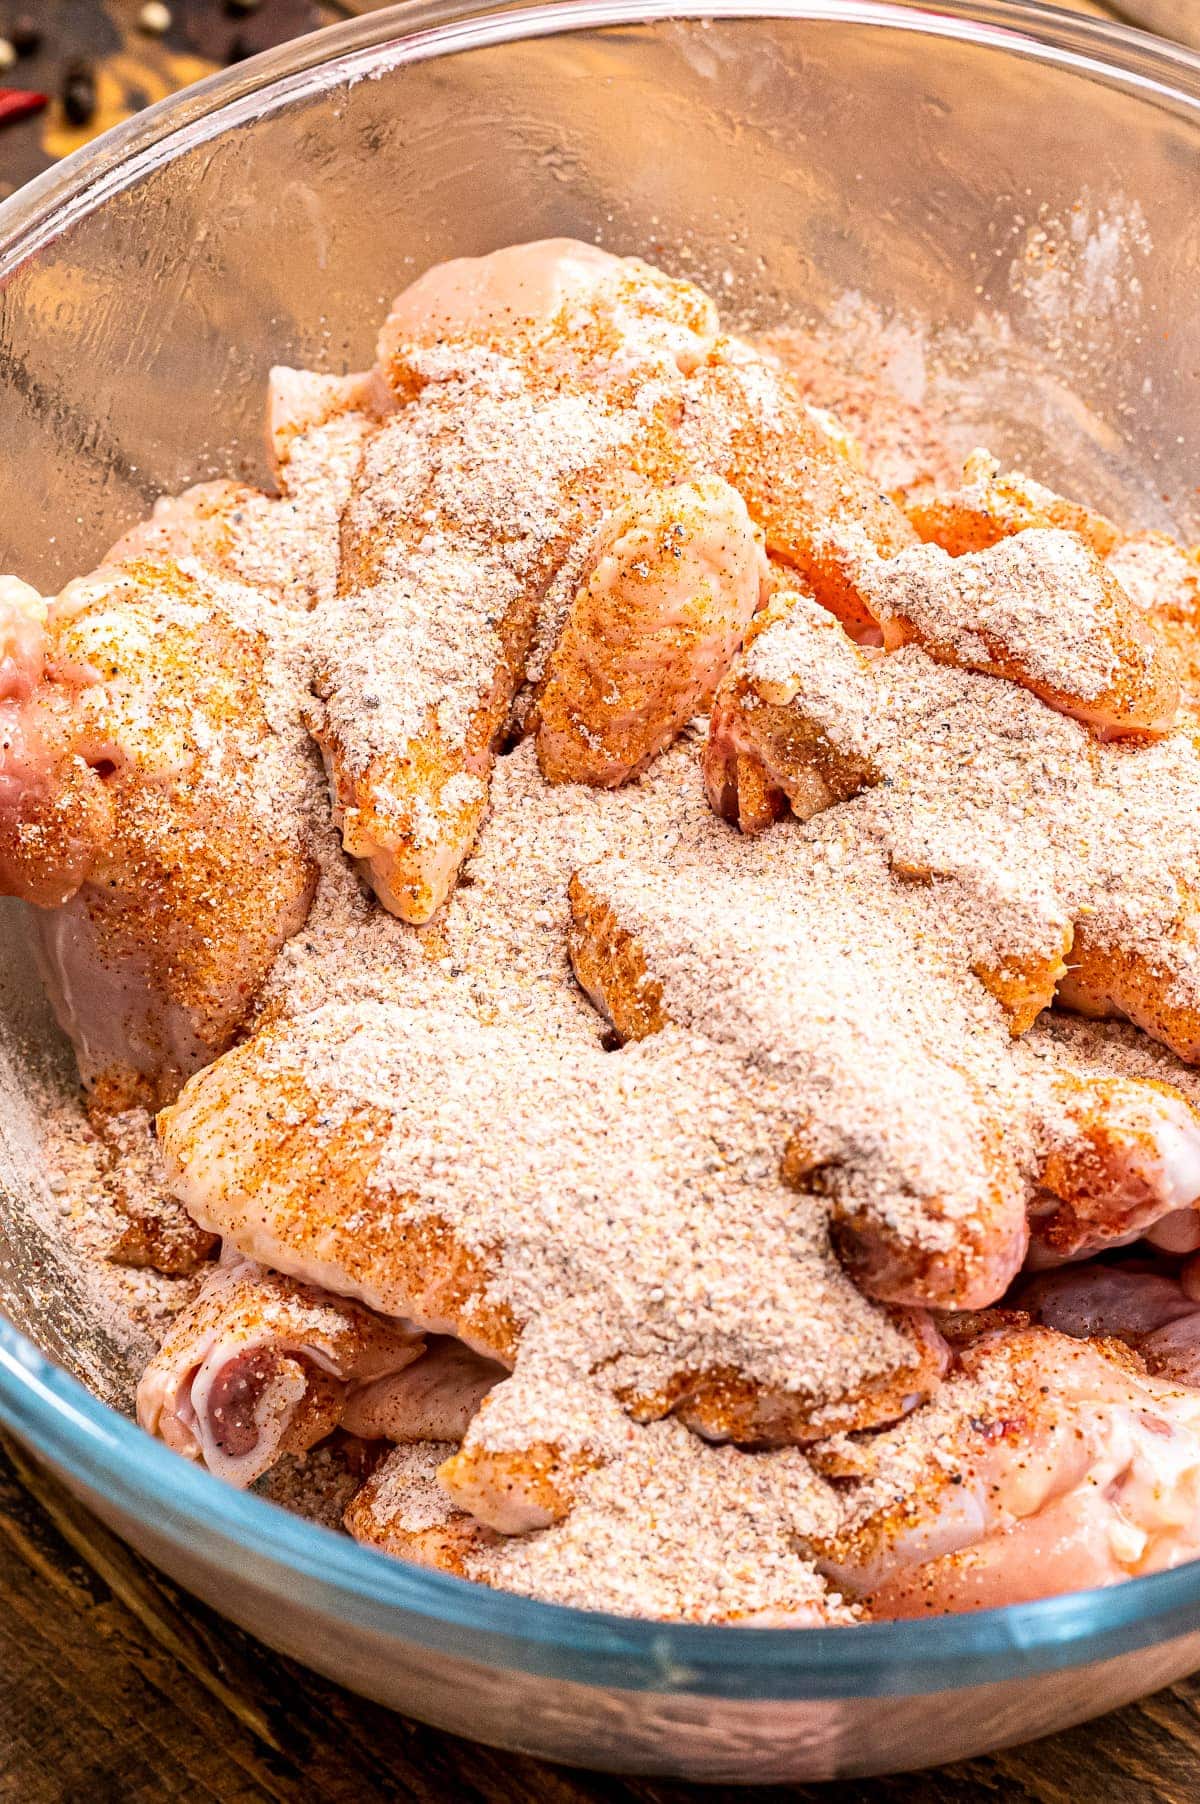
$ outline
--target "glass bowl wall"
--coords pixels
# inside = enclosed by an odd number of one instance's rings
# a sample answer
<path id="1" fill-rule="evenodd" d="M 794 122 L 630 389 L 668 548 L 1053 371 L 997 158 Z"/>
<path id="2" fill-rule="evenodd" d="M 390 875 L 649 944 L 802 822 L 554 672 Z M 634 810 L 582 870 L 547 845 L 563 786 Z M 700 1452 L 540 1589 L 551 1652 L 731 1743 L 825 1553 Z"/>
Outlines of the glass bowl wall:
<path id="1" fill-rule="evenodd" d="M 559 232 L 642 253 L 706 282 L 740 324 L 880 312 L 937 328 L 901 334 L 909 379 L 955 384 L 970 433 L 1128 519 L 1196 532 L 1200 361 L 1200 62 L 1136 34 L 1022 4 L 721 3 L 702 8 L 576 0 L 534 10 L 406 4 L 244 64 L 128 123 L 0 207 L 0 564 L 51 588 L 88 565 L 158 494 L 210 474 L 264 475 L 260 422 L 264 376 L 272 361 L 340 369 L 364 364 L 389 296 L 431 260 Z M 42 1233 L 34 1074 L 61 1067 L 61 1054 L 32 983 L 20 915 L 6 906 L 0 918 L 0 1298 L 0 1417 L 150 1558 L 263 1638 L 378 1699 L 466 1734 L 583 1764 L 720 1779 L 801 1779 L 925 1764 L 1043 1733 L 1146 1691 L 1200 1664 L 1200 1566 L 1107 1592 L 950 1620 L 794 1634 L 637 1623 L 544 1607 L 387 1561 L 185 1467 L 108 1405 L 124 1384 L 116 1353 Z"/>

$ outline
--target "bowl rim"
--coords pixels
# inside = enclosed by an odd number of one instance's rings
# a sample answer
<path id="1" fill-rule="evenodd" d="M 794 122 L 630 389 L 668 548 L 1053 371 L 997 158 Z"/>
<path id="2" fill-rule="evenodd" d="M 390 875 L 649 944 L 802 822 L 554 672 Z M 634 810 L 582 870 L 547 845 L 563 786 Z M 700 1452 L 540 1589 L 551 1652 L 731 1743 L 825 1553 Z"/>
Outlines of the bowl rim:
<path id="1" fill-rule="evenodd" d="M 263 114 L 267 89 L 272 110 L 321 83 L 340 86 L 414 61 L 526 38 L 638 23 L 779 18 L 914 32 L 1008 51 L 1113 82 L 1191 114 L 1200 98 L 1200 53 L 1138 29 L 1034 0 L 540 0 L 404 0 L 310 33 L 217 72 L 119 123 L 19 188 L 0 205 L 0 285 L 25 258 L 77 218 L 170 157 L 174 137 L 186 132 L 189 145 Z"/>
<path id="2" fill-rule="evenodd" d="M 587 1612 L 506 1593 L 390 1558 L 223 1483 L 174 1454 L 99 1400 L 0 1316 L 0 1421 L 116 1522 L 136 1524 L 191 1557 L 237 1569 L 241 1584 L 283 1600 L 304 1580 L 303 1603 L 386 1639 L 389 1635 L 483 1663 L 609 1688 L 764 1701 L 934 1693 L 1107 1659 L 1200 1629 L 1200 1561 L 1113 1587 L 957 1616 L 800 1631 L 666 1622 Z M 0 204 L 0 281 L 71 223 L 182 150 L 324 85 L 337 86 L 414 61 L 523 38 L 648 22 L 779 18 L 923 33 L 1051 62 L 1200 116 L 1200 55 L 1133 29 L 1023 0 L 763 0 L 558 0 L 527 7 L 482 0 L 410 0 L 307 35 L 206 79 L 111 129 Z"/>

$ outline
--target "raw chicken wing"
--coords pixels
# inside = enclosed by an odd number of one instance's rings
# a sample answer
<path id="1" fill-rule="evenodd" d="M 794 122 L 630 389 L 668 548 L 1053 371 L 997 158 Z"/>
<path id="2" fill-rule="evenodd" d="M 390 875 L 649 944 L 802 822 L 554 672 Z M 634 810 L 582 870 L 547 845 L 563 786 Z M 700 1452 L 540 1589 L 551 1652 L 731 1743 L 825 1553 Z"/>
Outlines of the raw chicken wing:
<path id="1" fill-rule="evenodd" d="M 366 1439 L 380 1438 L 396 1442 L 460 1442 L 488 1392 L 507 1375 L 506 1368 L 477 1354 L 460 1342 L 444 1337 L 429 1337 L 421 1359 L 354 1389 L 347 1401 L 340 1424 L 349 1432 Z"/>
<path id="2" fill-rule="evenodd" d="M 977 449 L 965 461 L 960 488 L 947 492 L 931 486 L 911 489 L 903 505 L 922 540 L 938 544 L 954 557 L 989 549 L 1005 538 L 1031 528 L 1058 528 L 1075 534 L 1100 557 L 1105 558 L 1123 537 L 1118 528 L 1104 517 L 1078 503 L 1065 499 L 1022 473 L 1002 473 L 1000 463 L 985 450 Z"/>
<path id="3" fill-rule="evenodd" d="M 1184 1254 L 1200 1248 L 1200 1080 L 1195 1072 L 1134 1029 L 1114 1023 L 1098 1023 L 1057 1014 L 1045 1016 L 1025 1045 L 1037 1060 L 1037 1076 L 1048 1084 L 1043 1120 L 1044 1140 L 1031 1205 L 1030 1265 L 1039 1268 L 1113 1248 L 1143 1237 L 1164 1251 Z"/>
<path id="4" fill-rule="evenodd" d="M 794 572 L 794 578 L 853 633 L 869 632 L 874 624 L 860 594 L 855 543 L 862 542 L 882 557 L 890 557 L 917 541 L 908 519 L 840 449 L 810 412 L 790 376 L 739 341 L 724 337 L 689 382 L 681 437 L 696 457 L 738 489 L 753 520 L 763 531 L 769 553 Z"/>
<path id="5" fill-rule="evenodd" d="M 517 1375 L 492 1391 L 470 1426 L 469 1443 L 488 1446 L 502 1397 L 515 1426 L 499 1444 L 505 1476 L 489 1461 L 489 1491 L 544 1495 L 546 1472 L 572 1466 L 576 1452 L 536 1429 L 537 1411 L 515 1411 L 514 1395 L 540 1393 L 552 1345 L 554 1373 L 600 1370 L 623 1411 L 641 1420 L 676 1414 L 710 1436 L 770 1445 L 894 1418 L 935 1388 L 946 1351 L 923 1314 L 873 1309 L 828 1259 L 822 1212 L 789 1193 L 773 1168 L 770 1118 L 761 1127 L 729 1061 L 668 1032 L 618 1058 L 586 1044 L 562 1048 L 531 1031 L 372 1004 L 330 1008 L 270 1027 L 199 1075 L 162 1119 L 165 1155 L 177 1191 L 196 1220 L 250 1257 L 436 1333 L 450 1333 Z M 768 1156 L 715 1162 L 688 1125 L 707 1111 L 726 1121 L 743 1109 Z M 759 1223 L 759 1244 L 743 1256 L 736 1295 L 720 1272 L 720 1249 L 747 1210 Z M 746 1320 L 744 1289 L 750 1282 L 772 1291 L 767 1321 Z M 574 1364 L 561 1350 L 576 1309 L 587 1323 Z M 437 1152 L 450 1118 L 456 1125 L 452 1167 Z M 835 1345 L 815 1314 L 817 1300 L 840 1324 Z M 570 1236 L 562 1231 L 558 1194 L 570 1187 Z M 664 1228 L 661 1240 L 643 1236 L 649 1210 Z M 695 1249 L 683 1263 L 673 1255 L 673 1233 Z M 622 1236 L 629 1253 L 613 1267 L 613 1241 Z M 629 1141 L 654 1153 L 629 1156 Z"/>
<path id="6" fill-rule="evenodd" d="M 894 887 L 881 860 L 853 891 L 833 888 L 811 845 L 791 827 L 761 851 L 718 830 L 701 847 L 665 860 L 649 847 L 637 861 L 613 859 L 585 868 L 573 878 L 571 953 L 578 978 L 623 1040 L 655 1035 L 673 1022 L 715 1037 L 731 1037 L 756 1068 L 767 1062 L 796 1101 L 783 1109 L 777 1152 L 784 1180 L 825 1198 L 842 1259 L 869 1294 L 900 1305 L 971 1307 L 994 1301 L 1021 1265 L 1027 1243 L 1025 1178 L 984 1062 L 1007 1045 L 1000 1022 L 974 1019 L 972 1000 L 939 957 L 931 930 L 913 937 L 911 916 L 924 914 L 923 896 Z M 886 956 L 865 985 L 859 973 L 861 937 L 883 907 L 891 912 Z M 919 1093 L 895 1079 L 896 1047 L 920 1045 L 923 1083 Z M 825 1118 L 819 1139 L 807 1123 L 812 1094 L 821 1096 Z M 864 1095 L 888 1098 L 864 1126 Z M 934 1144 L 927 1130 L 931 1113 L 944 1125 Z"/>
<path id="7" fill-rule="evenodd" d="M 426 1343 L 408 1323 L 383 1319 L 365 1308 L 268 1271 L 252 1262 L 236 1260 L 216 1266 L 193 1303 L 176 1318 L 160 1351 L 144 1373 L 138 1388 L 138 1418 L 141 1426 L 190 1459 L 202 1461 L 213 1473 L 241 1487 L 253 1483 L 285 1452 L 303 1452 L 336 1427 L 357 1392 L 419 1361 Z"/>
<path id="8" fill-rule="evenodd" d="M 528 265 L 529 287 L 553 312 L 524 318 L 515 332 L 506 313 L 492 355 L 481 355 L 478 311 L 500 279 L 492 265 L 472 275 L 430 271 L 411 306 L 402 296 L 381 339 L 380 366 L 406 402 L 367 447 L 344 520 L 339 599 L 322 618 L 316 685 L 323 705 L 312 723 L 329 767 L 342 839 L 386 906 L 410 922 L 428 921 L 448 893 L 485 810 L 492 759 L 533 648 L 541 603 L 573 553 L 582 574 L 607 507 L 624 503 L 649 472 L 688 473 L 667 431 L 681 374 L 669 350 L 690 331 L 691 290 L 639 265 L 604 259 L 580 300 L 573 248 L 535 246 L 502 254 L 505 293 Z M 444 275 L 450 312 L 437 335 L 422 321 Z M 662 743 L 671 735 L 669 721 L 654 722 Z"/>
<path id="9" fill-rule="evenodd" d="M 612 787 L 639 773 L 712 698 L 758 606 L 767 566 L 741 496 L 720 478 L 704 477 L 635 499 L 609 516 L 598 539 L 591 567 L 574 600 L 553 653 L 536 707 L 539 766 L 549 781 L 582 781 Z"/>
<path id="10" fill-rule="evenodd" d="M 1125 1015 L 1188 1062 L 1200 1056 L 1200 824 L 1192 800 L 1200 775 L 1196 731 L 1188 722 L 1156 743 L 1104 743 L 1017 685 L 935 663 L 914 645 L 883 656 L 858 647 L 806 597 L 777 594 L 717 694 L 706 756 L 706 784 L 713 807 L 751 832 L 765 826 L 787 805 L 804 820 L 848 803 L 848 822 L 883 846 L 895 872 L 909 883 L 930 886 L 942 912 L 954 915 L 963 959 L 1007 1010 L 1015 1033 L 1023 1032 L 1056 994 L 1069 1006 L 1094 1015 Z M 1050 663 L 1069 668 L 1072 644 L 1066 627 Z"/>
<path id="11" fill-rule="evenodd" d="M 847 1519 L 819 1559 L 828 1576 L 878 1616 L 908 1617 L 992 1607 L 1119 1582 L 1128 1577 L 1180 1565 L 1200 1554 L 1200 1396 L 1148 1375 L 1137 1358 L 1112 1342 L 1077 1342 L 1043 1327 L 989 1332 L 962 1352 L 960 1368 L 933 1401 L 898 1427 L 861 1440 L 840 1439 L 822 1448 L 819 1465 L 842 1486 Z"/>
<path id="12" fill-rule="evenodd" d="M 225 1049 L 248 1016 L 279 947 L 305 920 L 316 876 L 297 825 L 308 764 L 276 730 L 271 701 L 271 651 L 261 598 L 192 564 L 137 560 L 73 582 L 46 610 L 44 626 L 32 631 L 38 609 L 24 599 L 16 626 L 10 588 L 6 628 L 7 698 L 0 702 L 0 891 L 36 904 L 42 959 L 56 1013 L 75 1044 L 82 1076 L 101 1110 L 160 1105 L 176 1093 L 183 1078 Z"/>
<path id="13" fill-rule="evenodd" d="M 1085 1263 L 1040 1276 L 1018 1290 L 1015 1301 L 1039 1323 L 1079 1339 L 1115 1338 L 1135 1349 L 1151 1373 L 1172 1383 L 1200 1391 L 1200 1295 L 1191 1275 L 1162 1262 L 1135 1259 L 1117 1264 Z"/>
<path id="14" fill-rule="evenodd" d="M 1160 635 L 1141 618 L 1122 588 L 1091 549 L 1070 533 L 1029 529 L 988 550 L 951 559 L 939 546 L 923 545 L 887 561 L 872 558 L 864 564 L 861 585 L 865 603 L 880 626 L 888 651 L 915 642 L 938 661 L 1020 683 L 1050 706 L 1088 724 L 1109 737 L 1166 732 L 1173 725 L 1180 697 L 1175 662 Z M 1055 591 L 1069 591 L 1074 610 L 1061 628 L 1071 636 L 1064 675 L 1053 669 L 1043 675 L 1046 654 L 1043 607 Z"/>

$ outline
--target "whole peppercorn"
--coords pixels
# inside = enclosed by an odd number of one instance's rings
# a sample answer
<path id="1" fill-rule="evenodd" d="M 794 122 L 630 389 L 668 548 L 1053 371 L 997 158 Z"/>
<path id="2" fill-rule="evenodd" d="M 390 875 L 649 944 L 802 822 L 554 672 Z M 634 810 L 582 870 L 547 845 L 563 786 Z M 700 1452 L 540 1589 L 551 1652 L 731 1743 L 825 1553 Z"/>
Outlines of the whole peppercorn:
<path id="1" fill-rule="evenodd" d="M 95 115 L 97 100 L 94 70 L 87 61 L 75 60 L 68 64 L 64 73 L 61 95 L 64 113 L 69 123 L 79 127 L 89 124 Z"/>
<path id="2" fill-rule="evenodd" d="M 19 57 L 34 55 L 41 49 L 43 41 L 43 32 L 35 19 L 24 13 L 15 19 L 8 34 L 8 38 Z"/>
<path id="3" fill-rule="evenodd" d="M 143 34 L 151 36 L 162 36 L 169 30 L 172 22 L 172 15 L 167 5 L 161 0 L 147 0 L 138 13 L 138 28 Z"/>

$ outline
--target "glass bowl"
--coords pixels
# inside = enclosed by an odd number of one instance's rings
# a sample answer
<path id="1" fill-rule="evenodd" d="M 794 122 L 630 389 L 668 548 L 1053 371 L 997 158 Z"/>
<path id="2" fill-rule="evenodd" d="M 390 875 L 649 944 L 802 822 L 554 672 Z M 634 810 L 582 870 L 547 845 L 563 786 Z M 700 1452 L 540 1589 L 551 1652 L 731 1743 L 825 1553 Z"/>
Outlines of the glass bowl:
<path id="1" fill-rule="evenodd" d="M 0 206 L 0 562 L 50 589 L 89 563 L 158 494 L 210 473 L 265 475 L 258 437 L 264 377 L 273 360 L 339 369 L 363 364 L 387 299 L 430 260 L 563 232 L 652 256 L 711 285 L 742 323 L 825 317 L 848 300 L 938 323 L 908 354 L 972 394 L 981 437 L 1138 522 L 1197 531 L 1200 215 L 1200 59 L 1135 33 L 1034 5 L 800 0 L 772 5 L 577 0 L 531 9 L 412 4 L 359 19 L 234 68 L 123 125 Z M 957 1618 L 802 1632 L 667 1625 L 549 1607 L 391 1561 L 217 1482 L 144 1437 L 120 1411 L 121 1359 L 40 1228 L 46 1192 L 32 1130 L 59 1048 L 33 984 L 18 910 L 0 909 L 0 1305 L 0 1418 L 145 1556 L 262 1639 L 368 1695 L 456 1732 L 575 1764 L 730 1781 L 815 1779 L 931 1764 L 1043 1734 L 1151 1690 L 1200 1664 L 1200 1564 L 1107 1590 Z"/>

